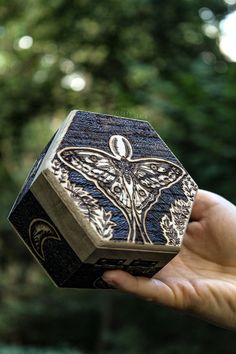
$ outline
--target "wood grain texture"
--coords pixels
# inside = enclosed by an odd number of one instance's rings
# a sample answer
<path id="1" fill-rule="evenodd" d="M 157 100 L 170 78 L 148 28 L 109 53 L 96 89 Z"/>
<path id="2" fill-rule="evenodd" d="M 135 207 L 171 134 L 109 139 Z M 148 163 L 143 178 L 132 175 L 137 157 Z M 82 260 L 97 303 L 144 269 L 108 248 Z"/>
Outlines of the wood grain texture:
<path id="1" fill-rule="evenodd" d="M 188 222 L 197 188 L 196 184 L 178 160 L 148 122 L 111 116 L 89 112 L 73 111 L 40 156 L 28 178 L 12 210 L 9 219 L 24 241 L 58 286 L 99 288 L 107 287 L 100 278 L 105 269 L 123 269 L 135 274 L 151 276 L 168 262 L 179 251 Z M 63 263 L 69 272 L 62 275 L 59 264 L 55 257 L 68 259 Z M 53 253 L 55 269 L 49 264 Z M 22 218 L 27 209 L 27 218 Z M 59 247 L 60 251 L 55 251 L 55 247 Z M 31 199 L 31 207 L 27 204 Z M 71 265 L 69 260 L 71 254 Z"/>

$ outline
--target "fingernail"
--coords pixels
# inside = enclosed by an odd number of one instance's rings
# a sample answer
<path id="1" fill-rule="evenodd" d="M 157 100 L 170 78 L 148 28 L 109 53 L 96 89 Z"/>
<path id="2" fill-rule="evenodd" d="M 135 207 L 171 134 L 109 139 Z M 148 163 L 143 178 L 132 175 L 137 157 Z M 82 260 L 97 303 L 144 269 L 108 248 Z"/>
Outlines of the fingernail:
<path id="1" fill-rule="evenodd" d="M 108 284 L 114 287 L 115 289 L 117 286 L 113 280 L 111 279 L 107 279 L 106 277 L 102 277 L 103 280 Z"/>

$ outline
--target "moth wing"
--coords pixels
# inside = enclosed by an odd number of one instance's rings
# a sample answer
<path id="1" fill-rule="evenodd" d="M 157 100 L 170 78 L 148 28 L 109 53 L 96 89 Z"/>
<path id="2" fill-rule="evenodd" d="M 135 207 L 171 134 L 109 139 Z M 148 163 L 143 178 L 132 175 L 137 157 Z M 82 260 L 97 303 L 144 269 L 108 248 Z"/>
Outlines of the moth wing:
<path id="1" fill-rule="evenodd" d="M 113 164 L 112 157 L 104 152 L 98 151 L 94 149 L 84 148 L 65 148 L 57 153 L 60 160 L 66 165 L 80 173 L 86 178 L 93 181 L 95 180 L 102 185 L 108 185 L 112 183 L 116 178 L 117 174 L 117 170 Z"/>
<path id="2" fill-rule="evenodd" d="M 90 148 L 78 148 L 65 148 L 58 152 L 58 156 L 61 161 L 71 168 L 82 174 L 85 178 L 93 182 L 98 188 L 101 191 L 116 204 L 120 207 L 128 209 L 131 208 L 131 203 L 130 198 L 124 186 L 124 185 L 120 170 L 117 167 L 115 163 L 116 159 L 109 154 L 96 149 Z"/>
<path id="3" fill-rule="evenodd" d="M 181 179 L 185 172 L 183 168 L 171 162 L 165 160 L 157 159 L 142 159 L 144 160 L 134 161 L 134 166 L 133 171 L 135 178 L 135 191 L 134 196 L 136 208 L 140 211 L 148 206 L 153 202 L 154 202 L 162 190 L 170 187 Z"/>
<path id="4" fill-rule="evenodd" d="M 114 201 L 115 201 L 116 205 L 125 211 L 125 213 L 130 212 L 132 208 L 132 204 L 130 195 L 128 194 L 127 190 L 124 185 L 124 181 L 122 177 L 123 176 L 118 176 L 117 178 L 112 184 L 110 189 L 108 189 L 107 193 L 110 198 Z"/>

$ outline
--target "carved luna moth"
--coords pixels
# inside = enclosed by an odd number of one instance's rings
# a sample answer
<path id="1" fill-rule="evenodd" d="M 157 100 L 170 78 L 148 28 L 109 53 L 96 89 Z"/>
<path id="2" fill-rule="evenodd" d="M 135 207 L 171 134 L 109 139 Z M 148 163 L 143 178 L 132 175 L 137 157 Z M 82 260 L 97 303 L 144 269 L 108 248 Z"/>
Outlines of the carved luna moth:
<path id="1" fill-rule="evenodd" d="M 124 137 L 120 135 L 112 135 L 109 140 L 109 146 L 112 154 L 103 151 L 99 149 L 88 147 L 68 147 L 64 148 L 58 152 L 58 157 L 62 162 L 82 175 L 88 180 L 93 182 L 96 186 L 105 196 L 111 200 L 113 204 L 121 210 L 127 221 L 129 226 L 127 241 L 132 242 L 137 242 L 138 230 L 143 243 L 152 243 L 146 228 L 146 221 L 147 213 L 158 200 L 163 190 L 170 187 L 181 179 L 185 173 L 184 169 L 174 163 L 161 159 L 153 157 L 147 158 L 132 159 L 132 147 L 129 141 Z"/>

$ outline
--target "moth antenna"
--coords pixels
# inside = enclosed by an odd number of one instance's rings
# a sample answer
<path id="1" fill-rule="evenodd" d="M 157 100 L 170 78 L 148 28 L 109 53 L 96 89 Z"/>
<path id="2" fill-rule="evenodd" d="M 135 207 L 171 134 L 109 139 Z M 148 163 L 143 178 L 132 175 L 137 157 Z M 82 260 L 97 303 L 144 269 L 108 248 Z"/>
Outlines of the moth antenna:
<path id="1" fill-rule="evenodd" d="M 114 135 L 110 137 L 109 142 L 109 146 L 111 151 L 114 155 L 116 157 L 120 159 L 123 157 L 124 158 L 131 158 L 133 153 L 131 144 L 130 144 L 129 140 L 124 137 L 120 135 Z"/>

